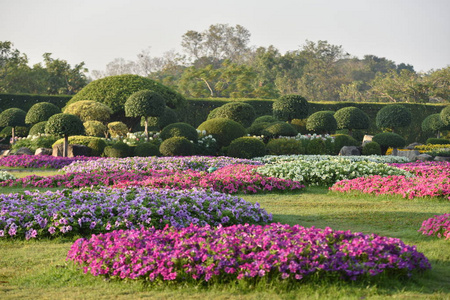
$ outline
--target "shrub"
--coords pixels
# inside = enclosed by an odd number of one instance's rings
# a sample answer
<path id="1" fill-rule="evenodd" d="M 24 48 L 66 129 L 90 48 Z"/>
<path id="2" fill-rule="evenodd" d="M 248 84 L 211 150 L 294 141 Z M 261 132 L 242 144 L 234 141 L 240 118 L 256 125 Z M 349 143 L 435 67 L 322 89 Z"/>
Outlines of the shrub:
<path id="1" fill-rule="evenodd" d="M 386 153 L 386 152 L 389 147 L 396 148 L 400 148 L 404 146 L 405 146 L 406 142 L 404 138 L 399 135 L 395 133 L 392 133 L 387 132 L 383 133 L 380 133 L 374 136 L 372 140 L 372 141 L 376 142 L 380 145 L 382 153 Z"/>
<path id="2" fill-rule="evenodd" d="M 0 113 L 0 127 L 6 127 L 10 126 L 11 128 L 11 135 L 14 142 L 15 139 L 15 127 L 18 126 L 24 126 L 25 122 L 26 112 L 20 109 L 16 108 L 9 108 Z"/>
<path id="3" fill-rule="evenodd" d="M 22 126 L 19 126 L 15 127 L 15 136 L 18 137 L 25 137 L 29 135 L 29 127 Z M 0 137 L 3 138 L 10 138 L 12 135 L 12 131 L 13 127 L 9 126 L 7 126 L 0 131 Z M 8 142 L 9 144 L 9 139 Z"/>
<path id="4" fill-rule="evenodd" d="M 381 129 L 390 129 L 394 131 L 398 128 L 403 127 L 410 125 L 412 118 L 411 112 L 401 104 L 392 104 L 386 106 L 379 110 L 376 116 L 376 126 Z"/>
<path id="5" fill-rule="evenodd" d="M 337 134 L 335 135 L 334 136 L 334 148 L 335 154 L 339 153 L 342 147 L 347 146 L 359 146 L 360 144 L 359 142 L 352 137 L 348 135 L 342 134 Z"/>
<path id="6" fill-rule="evenodd" d="M 114 122 L 108 123 L 107 127 L 111 137 L 121 137 L 126 136 L 128 132 L 128 128 L 127 125 L 122 122 L 118 121 Z"/>
<path id="7" fill-rule="evenodd" d="M 273 123 L 279 121 L 278 119 L 273 116 L 269 115 L 264 115 L 259 117 L 258 117 L 253 121 L 252 125 L 254 125 L 258 123 Z"/>
<path id="8" fill-rule="evenodd" d="M 450 144 L 450 140 L 443 138 L 429 138 L 426 140 L 426 144 L 439 145 L 443 145 Z"/>
<path id="9" fill-rule="evenodd" d="M 281 136 L 295 136 L 298 134 L 296 130 L 289 124 L 285 122 L 279 122 L 271 124 L 262 131 L 263 135 L 271 138 L 275 138 Z"/>
<path id="10" fill-rule="evenodd" d="M 427 132 L 431 132 L 436 133 L 439 138 L 440 135 L 440 131 L 450 129 L 450 126 L 446 126 L 442 121 L 439 113 L 435 114 L 432 114 L 428 116 L 423 120 L 421 125 L 422 131 Z"/>
<path id="11" fill-rule="evenodd" d="M 251 159 L 249 158 L 264 156 L 266 153 L 265 145 L 260 139 L 251 137 L 241 137 L 232 141 L 227 148 L 227 156 L 233 157 Z"/>
<path id="12" fill-rule="evenodd" d="M 306 128 L 307 119 L 293 119 L 292 121 L 291 119 L 290 125 L 296 129 L 298 133 L 303 134 L 307 134 L 308 132 L 308 130 Z"/>
<path id="13" fill-rule="evenodd" d="M 315 139 L 311 139 L 308 143 L 306 149 L 306 153 L 312 155 L 320 155 L 327 154 L 327 150 L 326 147 L 325 142 L 323 139 L 317 138 Z"/>
<path id="14" fill-rule="evenodd" d="M 249 127 L 252 123 L 255 118 L 255 111 L 252 105 L 246 103 L 240 102 L 231 102 L 226 104 L 215 109 L 209 114 L 207 119 L 220 118 L 225 118 L 233 120 L 239 123 L 245 127 Z"/>
<path id="15" fill-rule="evenodd" d="M 245 128 L 239 123 L 229 119 L 223 118 L 218 118 L 214 119 L 208 120 L 199 125 L 198 130 L 202 131 L 205 130 L 207 135 L 212 135 L 216 140 L 219 147 L 227 146 L 235 139 L 244 136 L 246 133 Z"/>
<path id="16" fill-rule="evenodd" d="M 166 106 L 164 112 L 164 114 L 158 117 L 149 117 L 147 118 L 148 126 L 149 128 L 154 129 L 158 131 L 171 124 L 174 123 L 178 122 L 178 118 L 176 112 L 170 108 Z M 145 126 L 145 120 L 143 117 L 141 120 L 141 126 Z"/>
<path id="17" fill-rule="evenodd" d="M 356 107 L 347 107 L 340 109 L 334 114 L 337 124 L 337 128 L 342 129 L 349 129 L 349 135 L 352 136 L 352 129 L 368 129 L 370 125 L 370 121 L 368 115 L 360 109 Z"/>
<path id="18" fill-rule="evenodd" d="M 29 131 L 29 135 L 33 135 L 32 136 L 41 134 L 45 134 L 45 128 L 47 121 L 43 121 L 38 123 L 37 123 L 33 125 Z"/>
<path id="19" fill-rule="evenodd" d="M 362 152 L 363 155 L 381 155 L 381 148 L 379 144 L 373 141 L 366 143 L 363 145 Z"/>
<path id="20" fill-rule="evenodd" d="M 100 102 L 95 101 L 91 100 L 84 100 L 76 102 L 68 105 L 64 108 L 64 113 L 72 114 L 78 116 L 83 122 L 90 121 L 97 121 L 104 122 L 108 121 L 113 113 L 112 109 L 107 105 Z"/>
<path id="21" fill-rule="evenodd" d="M 106 146 L 104 149 L 104 156 L 109 157 L 117 158 L 121 158 L 129 156 L 130 148 L 127 144 L 119 141 L 110 146 Z"/>
<path id="22" fill-rule="evenodd" d="M 143 157 L 155 156 L 159 155 L 159 151 L 158 147 L 154 144 L 149 142 L 144 142 L 146 143 L 141 143 L 137 145 L 134 149 L 134 156 Z"/>
<path id="23" fill-rule="evenodd" d="M 258 136 L 264 135 L 263 134 L 264 129 L 274 123 L 262 122 L 255 123 L 255 122 L 248 128 L 247 129 L 247 133 L 251 135 Z"/>
<path id="24" fill-rule="evenodd" d="M 275 101 L 272 106 L 273 110 L 273 115 L 278 119 L 284 121 L 290 121 L 293 119 L 302 119 L 308 116 L 309 105 L 306 99 L 299 95 L 284 95 Z"/>
<path id="25" fill-rule="evenodd" d="M 84 125 L 86 135 L 90 136 L 99 137 L 103 137 L 107 131 L 108 129 L 102 122 L 98 121 L 87 121 L 83 123 L 83 127 Z"/>
<path id="26" fill-rule="evenodd" d="M 440 112 L 440 116 L 442 123 L 446 126 L 450 126 L 450 105 L 449 105 L 442 109 L 442 111 Z"/>
<path id="27" fill-rule="evenodd" d="M 180 122 L 181 123 L 177 123 L 171 124 L 167 126 L 161 131 L 160 137 L 163 141 L 169 138 L 177 136 L 180 137 L 184 137 L 196 143 L 198 140 L 198 134 L 196 129 L 190 125 L 189 124 Z"/>
<path id="28" fill-rule="evenodd" d="M 23 147 L 29 148 L 32 152 L 34 152 L 39 148 L 51 148 L 53 143 L 57 140 L 57 138 L 53 136 L 47 136 L 44 135 L 40 136 L 33 136 L 22 139 L 17 141 L 11 148 L 14 152 L 20 148 Z"/>
<path id="29" fill-rule="evenodd" d="M 36 124 L 40 122 L 47 121 L 51 116 L 56 114 L 61 113 L 61 112 L 60 108 L 53 104 L 48 102 L 41 102 L 34 104 L 28 111 L 25 117 L 25 123 L 28 124 Z"/>
<path id="30" fill-rule="evenodd" d="M 103 154 L 104 150 L 107 146 L 106 142 L 103 139 L 97 138 L 93 139 L 91 139 L 87 144 L 91 152 L 91 155 L 94 156 L 100 156 Z"/>
<path id="31" fill-rule="evenodd" d="M 79 117 L 69 114 L 60 113 L 54 115 L 49 118 L 46 124 L 45 131 L 48 134 L 59 136 L 64 136 L 77 135 L 84 134 L 84 127 L 82 122 Z"/>
<path id="32" fill-rule="evenodd" d="M 319 111 L 315 113 L 314 113 L 308 117 L 306 125 L 306 130 L 314 132 L 320 134 L 332 133 L 336 131 L 337 127 L 337 123 L 335 117 L 333 116 L 333 112 L 329 111 Z"/>
<path id="33" fill-rule="evenodd" d="M 194 153 L 194 146 L 189 140 L 184 137 L 172 137 L 162 142 L 159 149 L 160 153 L 164 156 L 186 156 L 193 155 Z"/>
<path id="34" fill-rule="evenodd" d="M 103 150 L 106 146 L 106 142 L 100 138 L 98 137 L 84 136 L 77 135 L 73 136 L 68 137 L 68 143 L 71 144 L 75 144 L 87 146 L 90 149 L 91 155 L 96 156 L 100 156 L 103 152 Z M 64 141 L 64 139 L 59 139 L 53 143 L 52 147 L 53 147 L 58 144 L 62 144 Z"/>
<path id="35" fill-rule="evenodd" d="M 273 155 L 292 155 L 305 154 L 305 149 L 302 144 L 301 141 L 293 139 L 279 138 L 281 139 L 274 139 L 270 140 L 266 146 L 266 148 L 268 152 L 268 154 Z"/>

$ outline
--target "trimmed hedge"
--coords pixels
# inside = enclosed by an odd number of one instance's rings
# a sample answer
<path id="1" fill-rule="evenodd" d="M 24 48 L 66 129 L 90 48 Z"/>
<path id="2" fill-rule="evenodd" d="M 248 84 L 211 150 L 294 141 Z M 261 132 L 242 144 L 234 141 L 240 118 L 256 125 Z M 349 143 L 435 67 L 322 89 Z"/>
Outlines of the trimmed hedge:
<path id="1" fill-rule="evenodd" d="M 48 102 L 53 104 L 62 109 L 73 96 L 74 95 L 45 95 L 23 94 L 14 94 L 0 93 L 0 111 L 2 111 L 12 107 L 19 108 L 27 112 L 34 104 L 42 102 Z"/>

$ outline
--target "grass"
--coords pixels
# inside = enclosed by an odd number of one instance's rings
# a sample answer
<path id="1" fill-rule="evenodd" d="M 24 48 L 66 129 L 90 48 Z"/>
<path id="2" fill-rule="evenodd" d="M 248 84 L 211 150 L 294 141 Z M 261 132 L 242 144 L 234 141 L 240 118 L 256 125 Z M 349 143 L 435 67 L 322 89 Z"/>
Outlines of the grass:
<path id="1" fill-rule="evenodd" d="M 430 259 L 433 269 L 423 274 L 416 274 L 411 278 L 380 278 L 354 282 L 349 282 L 326 278 L 318 280 L 311 279 L 289 286 L 281 282 L 260 282 L 254 285 L 242 281 L 234 284 L 207 286 L 201 283 L 196 286 L 161 284 L 146 285 L 141 282 L 112 280 L 108 281 L 84 274 L 70 263 L 65 262 L 66 254 L 75 238 L 31 241 L 11 240 L 0 240 L 0 299 L 136 299 L 140 298 L 157 299 L 384 299 L 389 298 L 450 299 L 450 241 L 424 236 L 417 232 L 423 220 L 438 214 L 448 213 L 450 209 L 450 201 L 431 199 L 419 199 L 409 200 L 396 197 L 331 193 L 324 187 L 313 187 L 302 193 L 247 195 L 240 195 L 247 201 L 260 203 L 262 207 L 273 214 L 274 222 L 297 224 L 307 227 L 313 226 L 322 228 L 327 226 L 334 229 L 358 231 L 396 237 L 409 244 L 413 244 Z"/>

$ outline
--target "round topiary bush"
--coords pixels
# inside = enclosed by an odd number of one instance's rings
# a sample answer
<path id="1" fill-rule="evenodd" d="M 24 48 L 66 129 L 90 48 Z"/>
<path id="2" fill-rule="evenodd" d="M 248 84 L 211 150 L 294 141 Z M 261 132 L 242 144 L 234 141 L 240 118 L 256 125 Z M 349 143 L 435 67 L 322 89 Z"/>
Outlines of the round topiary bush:
<path id="1" fill-rule="evenodd" d="M 307 119 L 294 119 L 290 121 L 290 125 L 296 129 L 298 133 L 305 134 L 309 133 L 308 132 L 306 129 L 306 127 Z"/>
<path id="2" fill-rule="evenodd" d="M 258 123 L 271 123 L 278 122 L 279 120 L 273 116 L 269 115 L 264 115 L 259 117 L 258 117 L 253 121 L 252 125 L 254 125 Z"/>
<path id="3" fill-rule="evenodd" d="M 60 113 L 54 115 L 49 118 L 46 124 L 45 131 L 48 134 L 59 136 L 63 136 L 78 135 L 86 133 L 85 132 L 83 124 L 79 117 L 70 114 Z"/>
<path id="4" fill-rule="evenodd" d="M 30 107 L 30 108 L 27 113 L 25 119 L 25 123 L 28 124 L 36 124 L 40 122 L 47 121 L 51 116 L 56 114 L 61 113 L 61 109 L 55 105 L 51 103 L 47 102 L 39 102 Z"/>
<path id="5" fill-rule="evenodd" d="M 306 153 L 310 155 L 322 155 L 327 153 L 327 148 L 325 142 L 325 141 L 320 138 L 314 138 L 316 139 L 311 139 L 308 143 L 306 147 Z"/>
<path id="6" fill-rule="evenodd" d="M 87 121 L 83 123 L 84 129 L 85 127 L 85 132 L 87 136 L 102 137 L 104 137 L 106 132 L 108 131 L 108 128 L 102 122 L 98 121 Z"/>
<path id="7" fill-rule="evenodd" d="M 113 111 L 115 113 L 124 111 L 124 105 L 127 99 L 134 93 L 141 90 L 151 90 L 160 94 L 166 100 L 166 105 L 172 108 L 182 107 L 185 103 L 185 100 L 183 96 L 169 88 L 157 82 L 147 78 L 136 75 L 127 74 L 107 77 L 93 81 L 71 98 L 67 105 L 84 100 L 92 100 L 103 103 L 110 107 Z"/>
<path id="8" fill-rule="evenodd" d="M 288 139 L 282 138 L 280 139 L 273 139 L 268 142 L 266 146 L 266 147 L 268 154 L 273 155 L 293 155 L 306 154 L 305 149 L 300 141 L 293 139 Z"/>
<path id="9" fill-rule="evenodd" d="M 113 113 L 112 109 L 107 105 L 103 103 L 91 100 L 81 100 L 83 101 L 78 101 L 66 106 L 64 109 L 64 113 L 72 114 L 78 116 L 83 122 L 90 121 L 97 121 L 104 122 L 108 121 Z"/>
<path id="10" fill-rule="evenodd" d="M 274 123 L 262 122 L 255 123 L 255 122 L 248 128 L 247 129 L 247 133 L 251 135 L 258 136 L 264 135 L 263 134 L 264 129 Z"/>
<path id="11" fill-rule="evenodd" d="M 369 142 L 368 142 L 363 145 L 362 152 L 363 155 L 381 155 L 381 148 L 379 144 L 373 141 Z"/>
<path id="12" fill-rule="evenodd" d="M 87 147 L 91 150 L 91 155 L 94 156 L 100 156 L 103 154 L 104 150 L 107 146 L 106 142 L 102 139 L 98 138 L 94 138 L 96 139 L 93 139 L 87 143 Z"/>
<path id="13" fill-rule="evenodd" d="M 149 130 L 154 130 L 158 131 L 171 124 L 174 123 L 178 122 L 178 118 L 176 112 L 170 108 L 166 106 L 165 110 L 163 115 L 159 117 L 148 117 L 147 119 Z M 141 126 L 144 126 L 144 119 L 141 119 Z"/>
<path id="14" fill-rule="evenodd" d="M 177 136 L 180 137 L 184 137 L 191 141 L 195 143 L 198 141 L 198 134 L 196 129 L 189 124 L 180 122 L 181 123 L 176 123 L 168 125 L 169 126 L 164 127 L 160 134 L 160 139 L 165 140 L 169 138 Z"/>
<path id="15" fill-rule="evenodd" d="M 352 135 L 352 130 L 357 129 L 368 129 L 370 125 L 370 120 L 368 116 L 365 112 L 360 109 L 356 107 L 346 107 L 341 109 L 340 109 L 334 113 L 334 117 L 336 120 L 338 129 L 345 129 L 349 130 L 349 135 Z"/>
<path id="16" fill-rule="evenodd" d="M 247 159 L 264 156 L 266 153 L 265 145 L 260 139 L 251 137 L 241 137 L 232 141 L 227 148 L 227 156 Z"/>
<path id="17" fill-rule="evenodd" d="M 386 106 L 379 110 L 376 116 L 376 126 L 381 129 L 388 129 L 395 130 L 401 127 L 409 126 L 412 120 L 412 116 L 410 111 L 402 105 L 398 104 L 392 104 Z"/>
<path id="18" fill-rule="evenodd" d="M 141 143 L 137 145 L 134 149 L 134 156 L 142 157 L 157 156 L 160 154 L 159 151 L 158 146 L 155 145 L 155 144 L 148 142 L 144 142 L 146 143 Z"/>
<path id="19" fill-rule="evenodd" d="M 268 137 L 271 138 L 276 138 L 280 136 L 295 136 L 298 134 L 296 130 L 289 124 L 284 122 L 278 122 L 272 124 L 267 127 L 262 131 L 263 135 Z"/>
<path id="20" fill-rule="evenodd" d="M 111 137 L 121 137 L 126 136 L 128 132 L 128 128 L 127 125 L 122 122 L 118 121 L 114 122 L 112 122 L 107 125 L 109 133 Z"/>
<path id="21" fill-rule="evenodd" d="M 337 128 L 337 124 L 336 120 L 333 115 L 333 112 L 329 111 L 319 111 L 314 113 L 308 117 L 306 125 L 306 129 L 315 133 L 322 134 L 331 133 L 335 132 Z"/>
<path id="22" fill-rule="evenodd" d="M 119 158 L 123 158 L 129 156 L 130 152 L 130 147 L 125 143 L 119 141 L 119 142 L 116 143 L 110 146 L 105 147 L 103 152 L 104 156 L 108 157 Z"/>
<path id="23" fill-rule="evenodd" d="M 43 121 L 35 124 L 30 128 L 29 135 L 36 136 L 34 135 L 45 134 L 45 128 L 47 121 Z"/>
<path id="24" fill-rule="evenodd" d="M 450 126 L 450 105 L 449 105 L 442 109 L 442 111 L 440 112 L 440 116 L 442 123 L 446 126 Z"/>
<path id="25" fill-rule="evenodd" d="M 389 147 L 396 148 L 400 148 L 405 146 L 406 142 L 404 138 L 399 135 L 395 133 L 387 132 L 383 132 L 385 133 L 380 133 L 376 135 L 372 138 L 372 140 L 380 145 L 382 154 L 385 154 L 387 150 Z"/>
<path id="26" fill-rule="evenodd" d="M 159 150 L 162 155 L 165 156 L 189 156 L 194 154 L 195 150 L 193 143 L 192 143 L 184 137 L 174 137 L 167 139 L 161 143 Z"/>
<path id="27" fill-rule="evenodd" d="M 246 133 L 245 128 L 239 123 L 229 119 L 223 118 L 218 118 L 214 119 L 208 120 L 199 125 L 198 130 L 202 131 L 205 130 L 207 135 L 212 135 L 216 140 L 219 147 L 228 146 L 231 142 L 233 140 L 240 137 L 244 136 Z"/>
<path id="28" fill-rule="evenodd" d="M 252 123 L 255 118 L 255 111 L 252 105 L 246 103 L 240 102 L 231 102 L 214 109 L 208 116 L 208 120 L 215 118 L 225 118 L 233 120 L 239 123 L 245 127 L 249 127 Z"/>
<path id="29" fill-rule="evenodd" d="M 303 119 L 307 117 L 309 109 L 309 105 L 306 99 L 299 95 L 285 95 L 276 100 L 273 104 L 273 115 L 278 119 L 284 121 L 290 121 L 293 119 Z"/>
<path id="30" fill-rule="evenodd" d="M 335 154 L 339 153 L 342 147 L 347 146 L 360 146 L 360 143 L 352 137 L 348 135 L 344 134 L 337 134 L 333 136 L 334 138 L 334 148 Z"/>

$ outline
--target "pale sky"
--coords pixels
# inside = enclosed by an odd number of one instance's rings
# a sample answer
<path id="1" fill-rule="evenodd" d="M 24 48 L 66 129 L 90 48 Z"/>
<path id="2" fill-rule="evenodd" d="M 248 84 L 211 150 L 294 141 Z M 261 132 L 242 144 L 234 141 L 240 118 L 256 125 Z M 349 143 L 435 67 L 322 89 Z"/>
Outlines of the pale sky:
<path id="1" fill-rule="evenodd" d="M 308 40 L 315 42 L 325 40 L 334 45 L 341 45 L 345 51 L 360 58 L 367 54 L 385 57 L 398 63 L 412 64 L 417 72 L 443 68 L 450 65 L 450 0 L 269 0 L 226 0 L 222 1 L 202 0 L 0 0 L 0 41 L 11 41 L 17 49 L 28 56 L 31 64 L 42 62 L 42 55 L 46 52 L 53 53 L 52 57 L 67 60 L 72 66 L 83 61 L 89 70 L 105 70 L 106 64 L 117 58 L 135 61 L 138 53 L 151 46 L 151 56 L 160 56 L 171 49 L 181 53 L 181 36 L 189 30 L 203 31 L 213 24 L 242 25 L 251 32 L 250 45 L 267 47 L 272 44 L 283 53 L 290 50 L 296 50 Z"/>

